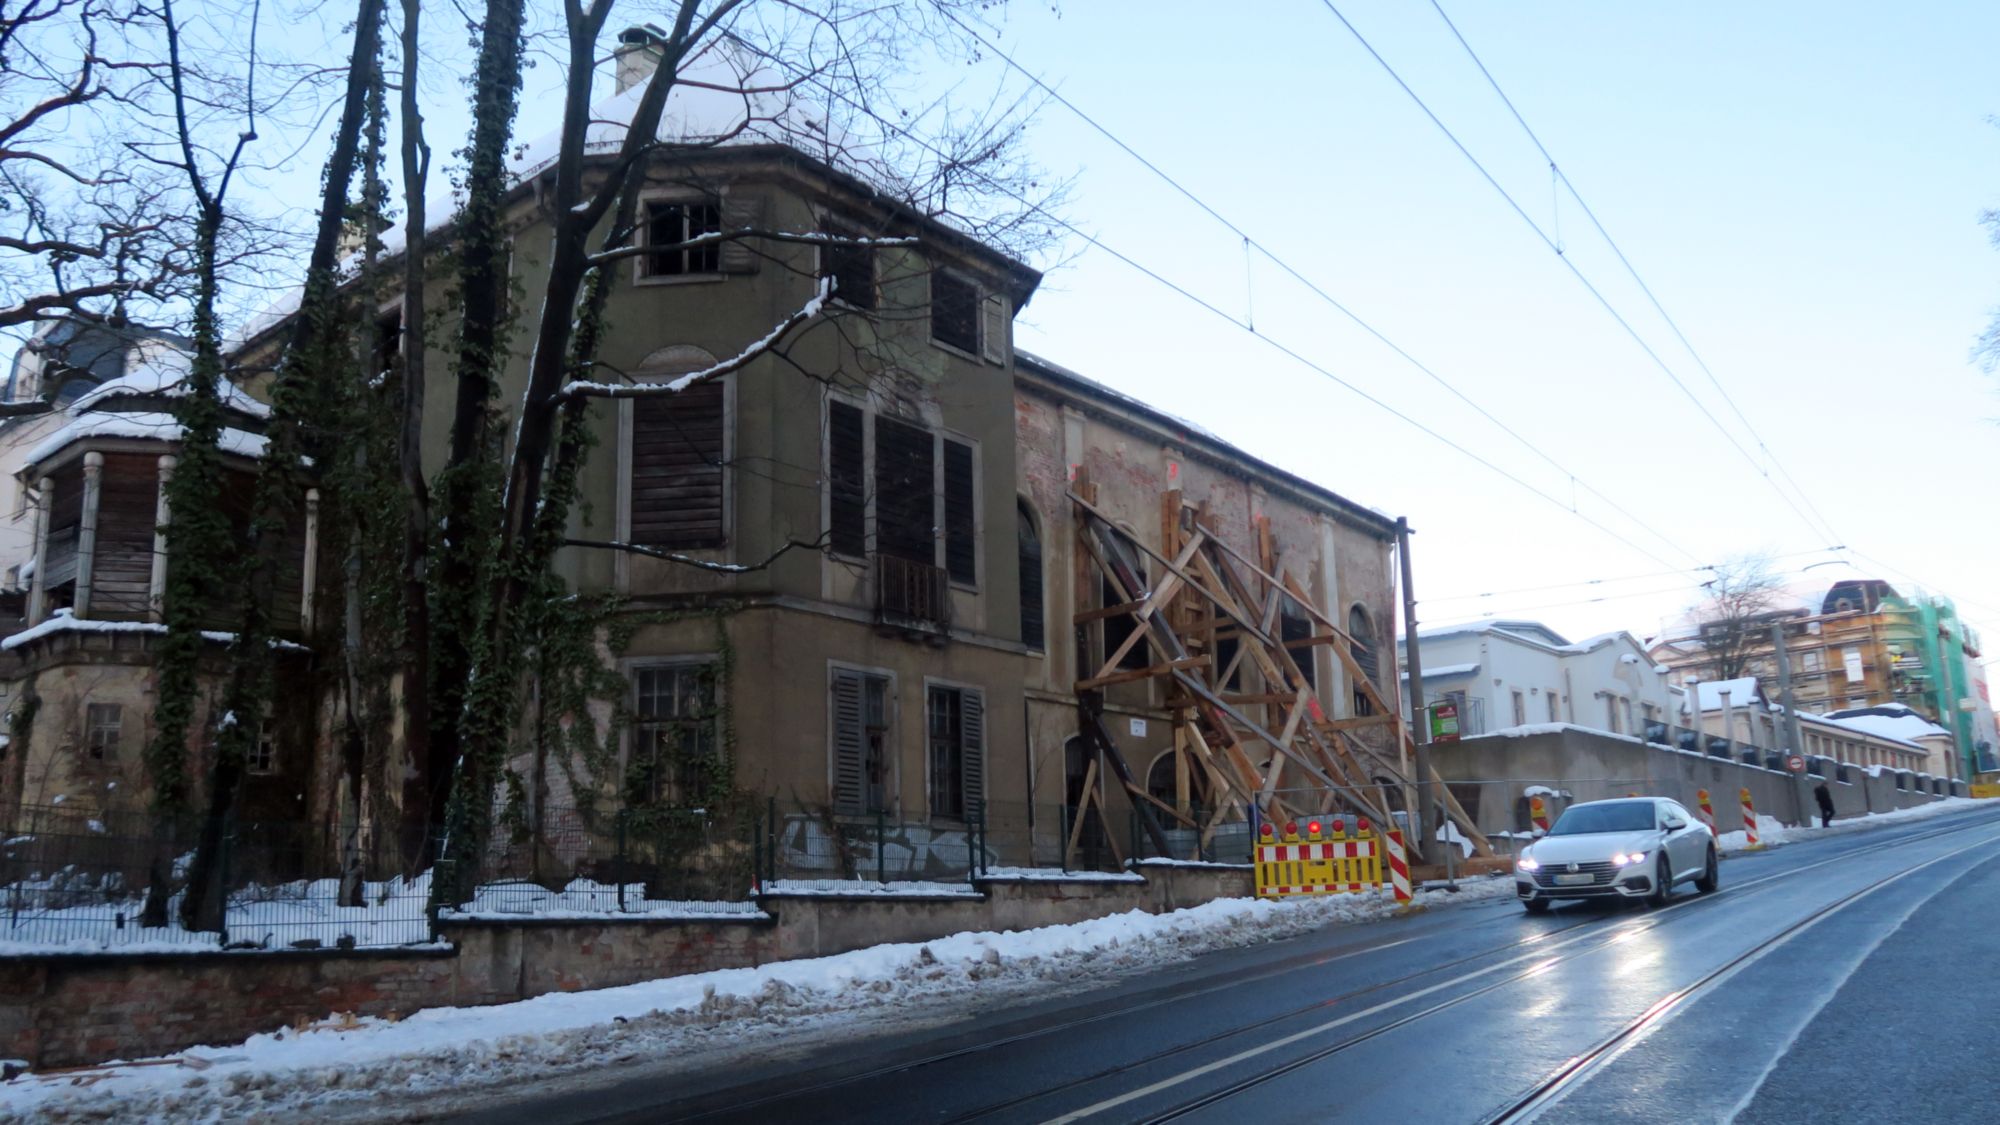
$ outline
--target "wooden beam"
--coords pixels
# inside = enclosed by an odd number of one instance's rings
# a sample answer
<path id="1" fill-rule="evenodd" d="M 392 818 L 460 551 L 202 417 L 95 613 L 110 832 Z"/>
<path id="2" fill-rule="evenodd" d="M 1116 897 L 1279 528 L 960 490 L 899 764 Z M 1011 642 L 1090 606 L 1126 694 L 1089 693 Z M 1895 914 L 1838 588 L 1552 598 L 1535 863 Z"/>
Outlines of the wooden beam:
<path id="1" fill-rule="evenodd" d="M 1132 669 L 1077 682 L 1072 689 L 1078 692 L 1094 690 L 1107 686 L 1163 676 L 1179 669 L 1205 666 L 1210 663 L 1209 657 L 1203 656 L 1171 661 L 1138 669 Z"/>

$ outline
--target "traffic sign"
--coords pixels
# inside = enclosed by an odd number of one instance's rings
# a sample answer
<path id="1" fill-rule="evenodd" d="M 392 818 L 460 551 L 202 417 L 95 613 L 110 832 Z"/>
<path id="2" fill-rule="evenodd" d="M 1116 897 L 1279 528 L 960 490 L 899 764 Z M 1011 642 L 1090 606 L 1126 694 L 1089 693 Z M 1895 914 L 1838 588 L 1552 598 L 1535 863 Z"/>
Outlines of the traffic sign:
<path id="1" fill-rule="evenodd" d="M 1803 773 L 1806 768 L 1805 758 L 1795 754 L 1786 756 L 1785 765 L 1787 770 L 1794 773 Z"/>

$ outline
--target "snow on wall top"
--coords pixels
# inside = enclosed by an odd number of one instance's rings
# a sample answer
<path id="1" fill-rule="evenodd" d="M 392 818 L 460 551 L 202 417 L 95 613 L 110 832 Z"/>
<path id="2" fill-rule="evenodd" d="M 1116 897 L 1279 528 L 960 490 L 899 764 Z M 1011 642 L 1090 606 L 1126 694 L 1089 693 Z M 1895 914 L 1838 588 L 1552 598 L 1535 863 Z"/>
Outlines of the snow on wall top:
<path id="1" fill-rule="evenodd" d="M 171 414 L 155 412 L 137 413 L 87 413 L 73 420 L 37 444 L 25 457 L 24 466 L 37 465 L 77 441 L 91 437 L 107 437 L 178 441 L 183 435 L 182 427 Z M 224 453 L 256 459 L 263 455 L 267 442 L 265 436 L 238 429 L 223 429 L 218 438 L 218 448 Z"/>
<path id="2" fill-rule="evenodd" d="M 136 367 L 123 376 L 104 382 L 78 398 L 68 409 L 75 414 L 87 413 L 104 401 L 118 395 L 153 395 L 175 398 L 187 395 L 187 381 L 192 357 L 180 350 L 163 350 L 146 363 Z M 261 418 L 269 416 L 270 408 L 225 379 L 217 388 L 217 397 L 226 408 Z"/>

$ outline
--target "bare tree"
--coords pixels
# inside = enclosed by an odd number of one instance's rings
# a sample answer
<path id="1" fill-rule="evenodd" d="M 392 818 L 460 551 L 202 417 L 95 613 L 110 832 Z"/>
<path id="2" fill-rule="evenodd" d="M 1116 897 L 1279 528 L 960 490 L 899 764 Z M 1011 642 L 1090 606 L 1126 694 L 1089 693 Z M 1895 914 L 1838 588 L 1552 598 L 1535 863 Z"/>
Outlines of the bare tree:
<path id="1" fill-rule="evenodd" d="M 1714 577 L 1703 584 L 1707 597 L 1692 610 L 1699 629 L 1699 640 L 1715 679 L 1737 679 L 1747 672 L 1751 653 L 1767 640 L 1770 617 L 1784 605 L 1782 580 L 1772 571 L 1769 555 L 1741 555 L 1714 568 Z"/>

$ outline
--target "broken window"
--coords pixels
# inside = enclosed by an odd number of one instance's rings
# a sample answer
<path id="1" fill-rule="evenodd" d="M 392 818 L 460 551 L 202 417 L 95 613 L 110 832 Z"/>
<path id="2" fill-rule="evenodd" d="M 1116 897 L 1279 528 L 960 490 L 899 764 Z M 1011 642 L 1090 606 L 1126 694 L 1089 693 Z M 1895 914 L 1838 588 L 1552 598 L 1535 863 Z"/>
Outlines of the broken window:
<path id="1" fill-rule="evenodd" d="M 122 705 L 112 704 L 88 703 L 86 707 L 86 754 L 93 761 L 113 761 L 117 758 L 122 735 Z"/>
<path id="2" fill-rule="evenodd" d="M 931 273 L 931 336 L 934 341 L 976 356 L 980 347 L 980 304 L 977 286 L 965 279 L 938 269 Z"/>
<path id="3" fill-rule="evenodd" d="M 717 241 L 691 248 L 680 245 L 700 235 L 719 233 L 721 228 L 719 207 L 713 201 L 671 202 L 654 201 L 647 204 L 643 235 L 646 247 L 657 248 L 641 256 L 642 277 L 651 278 L 718 273 L 720 269 L 720 245 Z"/>

